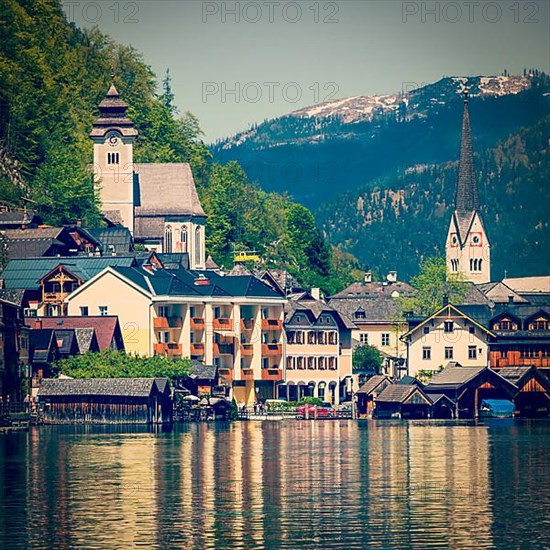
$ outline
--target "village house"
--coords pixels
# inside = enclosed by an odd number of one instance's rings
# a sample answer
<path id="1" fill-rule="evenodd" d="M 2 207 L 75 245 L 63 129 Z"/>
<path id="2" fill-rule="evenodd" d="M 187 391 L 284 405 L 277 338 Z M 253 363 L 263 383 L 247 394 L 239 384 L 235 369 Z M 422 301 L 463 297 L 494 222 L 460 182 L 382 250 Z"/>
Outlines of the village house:
<path id="1" fill-rule="evenodd" d="M 384 361 L 384 372 L 392 377 L 396 377 L 403 374 L 405 366 L 406 347 L 400 338 L 407 328 L 407 324 L 402 318 L 399 298 L 410 296 L 414 290 L 409 284 L 397 280 L 397 272 L 390 272 L 384 282 L 373 282 L 371 273 L 366 273 L 364 281 L 355 283 L 330 298 L 329 305 L 353 321 L 355 327 L 352 332 L 353 347 L 369 344 L 377 348 L 382 354 Z"/>
<path id="2" fill-rule="evenodd" d="M 285 307 L 286 361 L 286 374 L 284 384 L 280 386 L 279 396 L 292 401 L 298 401 L 305 396 L 318 397 L 330 403 L 336 404 L 349 399 L 353 390 L 359 386 L 353 387 L 352 352 L 351 332 L 356 327 L 349 319 L 320 299 L 318 289 L 314 289 L 311 293 L 305 292 L 289 296 L 289 300 Z"/>

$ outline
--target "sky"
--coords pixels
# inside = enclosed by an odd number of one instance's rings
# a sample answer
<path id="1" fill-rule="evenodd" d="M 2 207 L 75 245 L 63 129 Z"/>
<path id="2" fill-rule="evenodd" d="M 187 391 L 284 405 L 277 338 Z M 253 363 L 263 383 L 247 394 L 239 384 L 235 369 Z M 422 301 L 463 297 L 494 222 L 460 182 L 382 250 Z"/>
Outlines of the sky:
<path id="1" fill-rule="evenodd" d="M 88 28 L 96 26 L 119 42 L 136 47 L 160 79 L 169 68 L 176 105 L 182 111 L 190 111 L 198 117 L 208 143 L 246 129 L 249 125 L 327 100 L 352 96 L 394 93 L 435 81 L 445 76 L 497 75 L 506 69 L 512 74 L 520 74 L 526 66 L 550 72 L 550 1 L 409 1 L 388 0 L 324 1 L 303 0 L 295 1 L 274 0 L 246 1 L 159 0 L 131 1 L 102 0 L 94 2 L 64 0 L 63 5 L 69 20 Z"/>

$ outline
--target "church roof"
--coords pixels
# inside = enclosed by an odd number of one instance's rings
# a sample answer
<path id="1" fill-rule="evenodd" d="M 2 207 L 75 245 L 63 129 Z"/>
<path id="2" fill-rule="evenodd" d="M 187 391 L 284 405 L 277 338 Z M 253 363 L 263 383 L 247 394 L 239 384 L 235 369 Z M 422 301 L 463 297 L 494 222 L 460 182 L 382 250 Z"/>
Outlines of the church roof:
<path id="1" fill-rule="evenodd" d="M 468 213 L 479 210 L 479 198 L 474 163 L 472 141 L 467 96 L 466 94 L 464 104 L 461 145 L 459 168 L 458 179 L 455 198 L 455 208 L 459 215 L 463 213 Z"/>
<path id="2" fill-rule="evenodd" d="M 136 163 L 134 167 L 137 180 L 136 190 L 137 194 L 136 201 L 136 216 L 177 215 L 185 215 L 206 216 L 199 199 L 189 163 Z"/>

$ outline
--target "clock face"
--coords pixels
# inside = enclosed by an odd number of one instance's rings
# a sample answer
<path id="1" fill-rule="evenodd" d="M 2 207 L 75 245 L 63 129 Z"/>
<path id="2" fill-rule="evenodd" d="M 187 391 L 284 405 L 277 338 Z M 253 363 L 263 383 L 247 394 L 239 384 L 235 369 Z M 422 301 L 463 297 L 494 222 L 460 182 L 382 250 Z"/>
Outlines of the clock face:
<path id="1" fill-rule="evenodd" d="M 452 234 L 451 239 L 451 245 L 455 247 L 458 245 L 458 238 L 456 234 Z"/>
<path id="2" fill-rule="evenodd" d="M 481 234 L 477 233 L 473 233 L 471 241 L 473 246 L 480 246 L 482 245 Z"/>
<path id="3" fill-rule="evenodd" d="M 119 144 L 120 140 L 117 134 L 112 133 L 111 135 L 110 133 L 107 140 L 110 146 L 115 147 Z"/>

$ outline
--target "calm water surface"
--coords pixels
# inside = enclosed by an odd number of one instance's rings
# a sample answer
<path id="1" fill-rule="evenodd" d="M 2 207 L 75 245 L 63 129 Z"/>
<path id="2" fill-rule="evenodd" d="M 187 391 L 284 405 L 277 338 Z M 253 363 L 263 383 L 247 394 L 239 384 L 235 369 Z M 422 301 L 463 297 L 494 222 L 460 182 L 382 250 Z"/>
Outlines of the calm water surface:
<path id="1" fill-rule="evenodd" d="M 480 424 L 421 422 L 300 421 L 186 425 L 169 432 L 150 433 L 141 428 L 67 428 L 41 427 L 26 433 L 0 435 L 0 548 L 186 548 L 193 549 L 318 548 L 367 549 L 493 548 L 550 549 L 550 422 L 501 420 Z"/>

